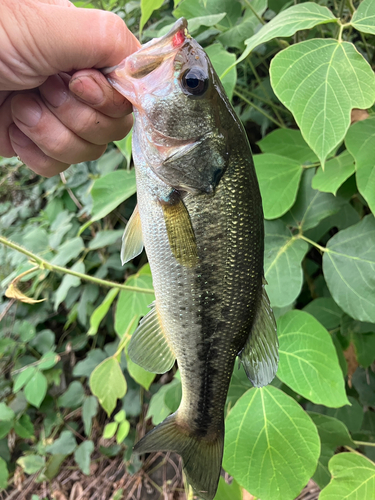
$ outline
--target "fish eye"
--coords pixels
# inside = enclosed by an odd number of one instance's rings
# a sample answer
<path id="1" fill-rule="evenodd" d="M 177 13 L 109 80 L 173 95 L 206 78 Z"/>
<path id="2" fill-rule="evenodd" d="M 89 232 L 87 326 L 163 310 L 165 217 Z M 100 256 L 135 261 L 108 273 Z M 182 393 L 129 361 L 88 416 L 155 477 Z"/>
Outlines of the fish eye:
<path id="1" fill-rule="evenodd" d="M 206 73 L 202 69 L 197 67 L 195 69 L 194 67 L 185 71 L 183 75 L 181 80 L 182 88 L 185 94 L 189 95 L 202 96 L 206 91 L 208 87 L 208 77 Z"/>

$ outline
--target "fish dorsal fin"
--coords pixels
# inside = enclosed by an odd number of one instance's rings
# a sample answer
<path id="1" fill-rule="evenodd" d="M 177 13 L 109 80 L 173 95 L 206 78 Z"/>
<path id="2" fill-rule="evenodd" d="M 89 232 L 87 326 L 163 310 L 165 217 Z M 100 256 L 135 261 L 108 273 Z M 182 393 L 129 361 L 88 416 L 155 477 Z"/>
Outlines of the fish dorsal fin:
<path id="1" fill-rule="evenodd" d="M 171 369 L 175 361 L 175 355 L 165 335 L 157 310 L 155 302 L 151 306 L 151 310 L 140 322 L 139 326 L 132 335 L 128 348 L 128 354 L 132 361 L 148 371 L 161 374 L 166 372 Z"/>
<path id="2" fill-rule="evenodd" d="M 189 214 L 183 201 L 179 195 L 177 194 L 170 203 L 162 203 L 163 212 L 170 246 L 172 252 L 177 261 L 184 266 L 189 267 L 193 267 L 197 264 L 198 258 L 196 241 Z"/>
<path id="3" fill-rule="evenodd" d="M 261 303 L 253 325 L 252 330 L 244 347 L 239 356 L 248 377 L 255 387 L 261 387 L 270 383 L 273 379 L 276 373 L 278 365 L 278 342 L 276 326 L 276 322 L 270 304 L 268 297 L 263 284 Z"/>
<path id="4" fill-rule="evenodd" d="M 140 216 L 138 206 L 137 204 L 125 228 L 122 240 L 121 259 L 122 265 L 131 260 L 137 256 L 142 252 L 143 248 L 143 242 L 141 224 Z"/>

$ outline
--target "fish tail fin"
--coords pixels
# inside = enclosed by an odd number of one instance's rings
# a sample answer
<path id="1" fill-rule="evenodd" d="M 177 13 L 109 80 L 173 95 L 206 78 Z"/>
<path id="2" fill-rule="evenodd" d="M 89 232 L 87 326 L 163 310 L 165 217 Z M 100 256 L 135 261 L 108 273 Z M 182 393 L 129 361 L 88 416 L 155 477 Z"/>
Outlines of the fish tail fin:
<path id="1" fill-rule="evenodd" d="M 198 495 L 205 500 L 212 500 L 215 496 L 220 475 L 223 452 L 224 436 L 224 424 L 214 438 L 208 439 L 190 431 L 187 426 L 180 423 L 177 412 L 168 417 L 151 431 L 135 445 L 134 450 L 138 454 L 159 451 L 169 451 L 178 453 L 182 457 L 184 470 L 188 481 Z"/>

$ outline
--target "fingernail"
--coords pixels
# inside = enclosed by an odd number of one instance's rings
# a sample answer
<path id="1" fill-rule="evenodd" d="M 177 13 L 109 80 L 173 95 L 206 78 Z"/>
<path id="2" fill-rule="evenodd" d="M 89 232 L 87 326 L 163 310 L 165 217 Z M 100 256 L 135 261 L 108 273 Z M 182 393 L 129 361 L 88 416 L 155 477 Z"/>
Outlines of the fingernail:
<path id="1" fill-rule="evenodd" d="M 33 127 L 37 125 L 40 119 L 42 114 L 42 110 L 40 106 L 32 97 L 22 96 L 21 102 L 17 101 L 12 107 L 15 117 L 25 125 L 29 127 Z"/>
<path id="2" fill-rule="evenodd" d="M 70 81 L 69 86 L 70 90 L 75 94 L 81 99 L 91 104 L 99 104 L 103 101 L 104 97 L 104 93 L 100 87 L 94 79 L 88 76 L 80 76 Z"/>
<path id="3" fill-rule="evenodd" d="M 47 80 L 41 87 L 42 95 L 52 106 L 56 108 L 60 106 L 67 100 L 68 96 L 68 91 L 61 77 L 57 75 L 54 75 Z"/>
<path id="4" fill-rule="evenodd" d="M 14 143 L 19 146 L 23 148 L 27 147 L 28 146 L 32 143 L 31 139 L 26 136 L 22 131 L 15 126 L 12 126 L 12 127 L 9 132 L 10 138 L 12 143 Z"/>

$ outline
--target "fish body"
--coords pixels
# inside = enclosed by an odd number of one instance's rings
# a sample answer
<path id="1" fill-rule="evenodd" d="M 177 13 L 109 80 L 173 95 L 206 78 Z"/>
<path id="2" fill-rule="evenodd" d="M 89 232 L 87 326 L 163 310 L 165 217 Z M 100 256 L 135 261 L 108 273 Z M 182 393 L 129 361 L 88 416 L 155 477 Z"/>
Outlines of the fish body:
<path id="1" fill-rule="evenodd" d="M 188 480 L 199 495 L 206 500 L 213 500 L 220 475 L 224 437 L 224 407 L 236 356 L 240 356 L 247 374 L 254 385 L 261 386 L 270 382 L 275 375 L 278 359 L 275 323 L 264 288 L 263 267 L 264 237 L 262 203 L 247 137 L 206 54 L 196 41 L 187 34 L 187 22 L 180 18 L 168 34 L 147 44 L 107 75 L 111 84 L 133 103 L 135 119 L 133 138 L 133 155 L 136 172 L 138 205 L 124 233 L 123 261 L 127 261 L 141 252 L 144 243 L 152 273 L 156 300 L 134 334 L 128 351 L 131 358 L 146 369 L 159 373 L 167 372 L 177 359 L 181 376 L 182 398 L 179 409 L 137 443 L 135 450 L 140 453 L 155 451 L 175 451 L 181 455 Z"/>

